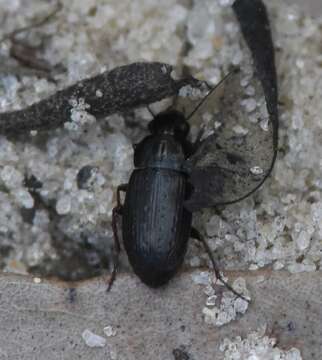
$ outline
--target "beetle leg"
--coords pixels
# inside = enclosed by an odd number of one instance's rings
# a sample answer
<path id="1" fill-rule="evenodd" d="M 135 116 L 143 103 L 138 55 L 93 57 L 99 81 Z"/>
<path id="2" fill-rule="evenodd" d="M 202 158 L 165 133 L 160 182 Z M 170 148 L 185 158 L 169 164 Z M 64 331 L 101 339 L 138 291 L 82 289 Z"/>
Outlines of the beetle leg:
<path id="1" fill-rule="evenodd" d="M 117 205 L 117 206 L 113 208 L 112 215 L 112 226 L 114 241 L 114 247 L 113 264 L 113 268 L 111 276 L 108 282 L 108 285 L 107 292 L 109 292 L 114 282 L 118 268 L 119 262 L 119 256 L 121 249 L 120 243 L 118 235 L 117 225 L 117 221 L 118 215 L 122 214 L 122 207 L 121 205 Z"/>
<path id="2" fill-rule="evenodd" d="M 122 215 L 123 205 L 122 207 L 120 193 L 122 191 L 126 192 L 127 188 L 127 184 L 123 184 L 117 187 L 117 205 L 113 208 L 112 213 L 112 226 L 114 241 L 114 249 L 113 264 L 113 268 L 111 276 L 108 282 L 108 285 L 107 292 L 109 292 L 114 282 L 118 268 L 119 262 L 119 255 L 121 251 L 121 248 L 118 233 L 117 224 L 117 220 L 119 215 Z"/>
<path id="3" fill-rule="evenodd" d="M 233 293 L 238 297 L 250 303 L 250 300 L 246 298 L 241 294 L 235 290 L 234 290 L 232 286 L 227 283 L 223 278 L 218 267 L 214 258 L 211 250 L 206 240 L 200 233 L 197 229 L 193 228 L 191 228 L 191 237 L 201 242 L 202 242 L 203 245 L 212 263 L 216 278 L 220 280 L 226 287 L 229 290 Z"/>

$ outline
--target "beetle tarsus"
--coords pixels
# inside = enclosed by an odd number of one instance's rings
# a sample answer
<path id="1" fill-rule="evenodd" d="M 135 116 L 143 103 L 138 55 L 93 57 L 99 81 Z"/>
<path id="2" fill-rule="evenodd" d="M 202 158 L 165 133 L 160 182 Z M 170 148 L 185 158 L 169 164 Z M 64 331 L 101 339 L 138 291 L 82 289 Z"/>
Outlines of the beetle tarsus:
<path id="1" fill-rule="evenodd" d="M 120 193 L 121 191 L 125 192 L 127 188 L 127 184 L 123 184 L 117 187 L 117 203 L 116 207 L 113 208 L 112 213 L 112 226 L 114 241 L 114 247 L 113 264 L 113 268 L 111 276 L 108 282 L 108 285 L 107 292 L 109 292 L 116 278 L 116 274 L 118 269 L 119 261 L 119 255 L 121 251 L 120 241 L 119 241 L 117 225 L 117 220 L 119 215 L 122 215 L 123 205 L 121 204 L 121 200 Z"/>
<path id="2" fill-rule="evenodd" d="M 222 276 L 214 258 L 211 250 L 206 240 L 200 233 L 197 229 L 193 228 L 191 228 L 191 237 L 201 242 L 202 242 L 203 245 L 212 263 L 216 278 L 221 281 L 228 290 L 229 290 L 238 297 L 250 303 L 250 299 L 248 299 L 244 296 L 238 292 L 230 285 L 224 280 Z"/>

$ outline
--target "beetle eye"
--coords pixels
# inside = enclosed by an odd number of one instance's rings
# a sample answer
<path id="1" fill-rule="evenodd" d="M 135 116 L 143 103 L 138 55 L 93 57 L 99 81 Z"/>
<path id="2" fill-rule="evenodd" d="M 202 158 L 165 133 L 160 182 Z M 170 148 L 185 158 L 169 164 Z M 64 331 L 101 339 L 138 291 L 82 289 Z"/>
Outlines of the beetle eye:
<path id="1" fill-rule="evenodd" d="M 181 121 L 177 123 L 175 127 L 175 131 L 178 135 L 186 137 L 189 131 L 189 125 L 188 123 L 184 121 Z"/>

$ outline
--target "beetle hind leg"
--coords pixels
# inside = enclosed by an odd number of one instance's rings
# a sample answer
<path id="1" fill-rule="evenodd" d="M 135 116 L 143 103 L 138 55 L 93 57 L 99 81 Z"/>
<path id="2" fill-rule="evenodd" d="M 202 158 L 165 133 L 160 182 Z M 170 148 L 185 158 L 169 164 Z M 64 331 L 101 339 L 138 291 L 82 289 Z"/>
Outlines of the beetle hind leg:
<path id="1" fill-rule="evenodd" d="M 250 300 L 248 299 L 238 292 L 230 285 L 224 280 L 221 274 L 213 255 L 211 250 L 206 240 L 200 233 L 197 229 L 193 228 L 191 230 L 191 237 L 201 242 L 202 242 L 203 245 L 208 255 L 213 266 L 214 271 L 217 279 L 219 279 L 225 286 L 225 287 L 238 297 L 250 303 Z"/>
<path id="2" fill-rule="evenodd" d="M 116 274 L 118 269 L 119 263 L 119 255 L 121 251 L 120 241 L 119 239 L 117 225 L 118 216 L 122 215 L 123 206 L 121 203 L 121 198 L 120 193 L 121 191 L 126 192 L 127 188 L 127 184 L 123 184 L 117 187 L 117 205 L 113 208 L 112 213 L 112 226 L 114 241 L 113 269 L 112 273 L 108 282 L 108 286 L 107 291 L 108 293 L 110 291 L 114 282 L 116 278 Z"/>

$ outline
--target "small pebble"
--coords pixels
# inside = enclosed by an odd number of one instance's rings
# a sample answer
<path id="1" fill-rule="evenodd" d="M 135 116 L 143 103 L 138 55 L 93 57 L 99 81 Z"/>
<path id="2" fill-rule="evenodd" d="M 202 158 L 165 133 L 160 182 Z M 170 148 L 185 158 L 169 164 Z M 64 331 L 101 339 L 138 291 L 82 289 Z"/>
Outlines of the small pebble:
<path id="1" fill-rule="evenodd" d="M 108 337 L 115 336 L 117 332 L 116 331 L 112 326 L 105 326 L 103 330 L 106 336 Z"/>
<path id="2" fill-rule="evenodd" d="M 82 336 L 82 337 L 85 342 L 87 346 L 92 347 L 103 347 L 105 346 L 107 342 L 106 339 L 100 336 L 95 334 L 89 330 L 87 329 L 83 331 Z"/>
<path id="3" fill-rule="evenodd" d="M 198 272 L 200 273 L 195 273 L 191 275 L 194 282 L 199 285 L 209 285 L 211 280 L 210 277 L 210 273 L 208 272 Z"/>
<path id="4" fill-rule="evenodd" d="M 103 95 L 102 91 L 98 89 L 97 91 L 96 89 L 96 96 L 100 98 L 100 97 L 104 96 Z"/>
<path id="5" fill-rule="evenodd" d="M 56 210 L 59 215 L 65 215 L 69 213 L 71 209 L 71 200 L 69 196 L 67 195 L 65 196 L 64 196 L 58 200 L 56 206 Z"/>
<path id="6" fill-rule="evenodd" d="M 259 166 L 255 166 L 251 168 L 250 171 L 251 173 L 255 175 L 259 175 L 263 174 L 264 170 L 260 167 Z"/>

